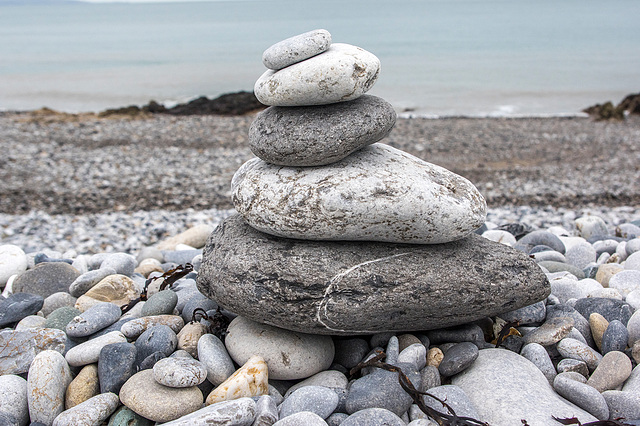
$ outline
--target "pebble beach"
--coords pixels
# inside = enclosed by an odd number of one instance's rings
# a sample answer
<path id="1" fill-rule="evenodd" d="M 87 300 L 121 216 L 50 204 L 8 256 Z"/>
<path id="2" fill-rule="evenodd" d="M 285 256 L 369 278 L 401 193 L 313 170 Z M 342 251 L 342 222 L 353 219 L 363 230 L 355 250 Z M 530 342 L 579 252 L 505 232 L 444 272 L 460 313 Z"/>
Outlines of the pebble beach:
<path id="1" fill-rule="evenodd" d="M 243 117 L 138 115 L 134 117 L 61 114 L 48 110 L 0 113 L 0 195 L 0 397 L 0 425 L 304 425 L 356 426 L 379 425 L 640 425 L 640 148 L 640 119 L 631 115 L 622 121 L 599 122 L 583 117 L 529 118 L 399 118 L 386 101 L 366 94 L 378 76 L 379 59 L 362 49 L 344 44 L 332 48 L 329 32 L 316 30 L 271 46 L 262 58 L 269 70 L 256 83 L 256 96 L 272 109 Z M 334 71 L 344 63 L 358 71 L 346 77 L 338 74 L 329 91 L 296 87 L 296 72 L 308 77 L 329 64 Z M 336 150 L 328 148 L 335 139 L 315 130 L 334 119 L 342 137 Z M 318 152 L 307 152 L 302 138 L 311 134 Z"/>

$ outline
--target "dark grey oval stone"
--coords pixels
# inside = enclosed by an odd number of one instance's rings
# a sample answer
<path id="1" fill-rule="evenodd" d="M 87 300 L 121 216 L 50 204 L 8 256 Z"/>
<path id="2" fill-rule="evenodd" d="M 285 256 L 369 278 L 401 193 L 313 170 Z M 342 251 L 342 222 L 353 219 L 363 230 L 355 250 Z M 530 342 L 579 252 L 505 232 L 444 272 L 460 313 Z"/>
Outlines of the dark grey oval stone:
<path id="1" fill-rule="evenodd" d="M 547 246 L 563 254 L 565 253 L 565 247 L 561 240 L 555 235 L 547 231 L 541 230 L 537 230 L 529 233 L 518 240 L 518 243 L 513 247 L 528 253 L 536 246 L 543 245 Z"/>
<path id="2" fill-rule="evenodd" d="M 249 130 L 249 145 L 254 154 L 268 163 L 287 166 L 315 166 L 331 164 L 344 158 L 353 152 L 365 146 L 376 142 L 388 135 L 396 121 L 396 114 L 392 105 L 379 97 L 365 95 L 353 101 L 327 105 L 295 107 L 270 107 L 257 115 Z"/>
<path id="3" fill-rule="evenodd" d="M 15 323 L 30 315 L 36 314 L 42 307 L 44 303 L 44 298 L 36 294 L 24 293 L 14 293 L 6 299 L 0 301 L 0 327 Z"/>
<path id="4" fill-rule="evenodd" d="M 157 325 L 149 328 L 139 336 L 135 343 L 135 346 L 137 350 L 136 361 L 137 365 L 140 365 L 147 357 L 155 352 L 162 352 L 167 357 L 174 351 L 177 345 L 177 337 L 175 332 L 169 327 L 165 325 Z"/>
<path id="5" fill-rule="evenodd" d="M 369 351 L 369 346 L 365 339 L 359 338 L 353 338 L 349 339 L 334 339 L 335 353 L 334 362 L 339 364 L 349 369 L 355 367 L 364 357 Z"/>
<path id="6" fill-rule="evenodd" d="M 463 371 L 473 363 L 477 359 L 479 351 L 477 346 L 470 342 L 462 342 L 451 347 L 445 354 L 438 368 L 439 371 L 442 376 L 447 377 L 451 376 Z"/>
<path id="7" fill-rule="evenodd" d="M 620 300 L 608 298 L 580 298 L 573 307 L 583 316 L 587 321 L 592 313 L 598 313 L 610 322 L 614 320 L 619 320 L 625 327 L 634 311 L 634 309 L 628 304 Z"/>
<path id="8" fill-rule="evenodd" d="M 627 328 L 618 320 L 614 320 L 610 322 L 603 335 L 601 345 L 601 352 L 604 356 L 607 352 L 616 351 L 624 352 L 627 346 L 629 335 Z"/>
<path id="9" fill-rule="evenodd" d="M 105 328 L 117 321 L 120 317 L 122 312 L 119 306 L 108 302 L 101 302 L 91 307 L 70 321 L 66 327 L 66 332 L 69 337 L 85 337 Z"/>
<path id="10" fill-rule="evenodd" d="M 101 393 L 111 392 L 118 394 L 122 386 L 132 375 L 136 373 L 136 367 L 135 363 L 136 357 L 136 348 L 133 344 L 125 342 L 120 342 L 107 345 L 101 349 L 98 361 L 98 374 Z"/>
<path id="11" fill-rule="evenodd" d="M 13 289 L 14 293 L 22 292 L 36 294 L 45 298 L 57 292 L 69 292 L 69 287 L 81 273 L 78 270 L 67 263 L 61 262 L 48 262 L 36 265 L 33 269 L 29 269 L 16 277 L 13 284 Z"/>
<path id="12" fill-rule="evenodd" d="M 151 316 L 167 314 L 172 314 L 178 302 L 178 298 L 175 292 L 169 289 L 158 292 L 151 296 L 144 304 L 141 311 L 141 316 Z"/>

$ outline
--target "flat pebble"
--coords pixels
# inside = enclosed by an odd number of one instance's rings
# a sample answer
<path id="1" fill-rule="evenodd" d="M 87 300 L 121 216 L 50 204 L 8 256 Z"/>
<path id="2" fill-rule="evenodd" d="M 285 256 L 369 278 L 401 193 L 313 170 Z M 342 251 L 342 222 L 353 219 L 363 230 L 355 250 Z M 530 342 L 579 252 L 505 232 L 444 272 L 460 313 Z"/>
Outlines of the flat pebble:
<path id="1" fill-rule="evenodd" d="M 464 391 L 460 387 L 453 385 L 445 385 L 430 389 L 429 394 L 434 396 L 439 399 L 446 402 L 447 405 L 452 408 L 456 415 L 460 417 L 464 417 L 479 418 L 479 415 L 474 405 Z M 444 407 L 440 402 L 427 396 L 424 399 L 426 405 L 435 410 L 441 413 L 449 414 L 453 414 L 449 409 Z"/>
<path id="2" fill-rule="evenodd" d="M 47 425 L 51 424 L 57 415 L 64 411 L 65 391 L 72 378 L 69 366 L 62 355 L 57 351 L 46 350 L 38 354 L 34 359 L 30 367 L 27 382 L 27 400 L 29 408 L 29 414 L 32 422 L 41 422 Z"/>
<path id="3" fill-rule="evenodd" d="M 441 377 L 437 368 L 437 367 L 428 365 L 420 371 L 421 379 L 421 385 L 419 389 L 424 392 L 430 389 L 441 385 Z"/>
<path id="4" fill-rule="evenodd" d="M 43 305 L 44 301 L 43 297 L 35 294 L 25 293 L 14 293 L 6 299 L 0 300 L 0 327 L 4 327 L 13 323 L 16 323 L 26 317 L 37 313 Z"/>
<path id="5" fill-rule="evenodd" d="M 627 270 L 639 270 L 640 272 L 640 252 L 636 251 L 627 257 L 624 264 L 624 269 Z"/>
<path id="6" fill-rule="evenodd" d="M 596 251 L 591 244 L 585 241 L 578 244 L 574 245 L 566 251 L 565 256 L 568 263 L 573 265 L 581 269 L 583 269 L 591 263 L 596 262 Z"/>
<path id="7" fill-rule="evenodd" d="M 341 423 L 341 426 L 369 426 L 374 425 L 397 426 L 403 426 L 407 424 L 398 416 L 389 410 L 382 408 L 377 408 L 367 408 L 359 411 L 351 415 Z"/>
<path id="8" fill-rule="evenodd" d="M 122 403 L 138 414 L 148 419 L 158 422 L 168 422 L 194 412 L 201 407 L 203 400 L 202 392 L 197 387 L 183 388 L 170 388 L 157 383 L 152 370 L 144 370 L 135 374 L 123 385 L 119 395 Z"/>
<path id="9" fill-rule="evenodd" d="M 572 318 L 574 321 L 574 328 L 578 330 L 590 345 L 594 344 L 591 333 L 591 329 L 587 318 L 570 306 L 563 304 L 547 305 L 547 321 L 555 317 L 564 316 Z"/>
<path id="10" fill-rule="evenodd" d="M 84 365 L 98 362 L 100 352 L 104 346 L 112 343 L 125 342 L 126 338 L 120 331 L 114 331 L 80 344 L 72 348 L 66 353 L 65 357 L 70 366 L 82 366 Z"/>
<path id="11" fill-rule="evenodd" d="M 619 320 L 626 326 L 629 319 L 633 312 L 633 308 L 625 302 L 613 299 L 605 298 L 584 298 L 578 300 L 575 305 L 574 308 L 586 318 L 588 319 L 591 313 L 596 312 L 600 314 L 608 320 L 608 321 Z"/>
<path id="12" fill-rule="evenodd" d="M 532 362 L 543 374 L 551 385 L 556 376 L 556 370 L 552 361 L 546 349 L 538 343 L 527 343 L 521 350 L 520 355 Z"/>
<path id="13" fill-rule="evenodd" d="M 321 417 L 314 413 L 310 412 L 299 412 L 276 422 L 271 426 L 297 426 L 301 425 L 310 426 L 327 426 L 327 424 Z M 359 425 L 361 423 L 354 423 L 354 425 L 357 424 Z"/>
<path id="14" fill-rule="evenodd" d="M 69 286 L 69 294 L 77 298 L 84 294 L 109 275 L 117 274 L 114 269 L 106 267 L 107 268 L 102 268 L 85 272 L 76 278 Z"/>
<path id="15" fill-rule="evenodd" d="M 575 359 L 585 362 L 591 371 L 595 370 L 602 358 L 602 355 L 584 343 L 571 338 L 566 338 L 557 343 L 557 347 L 558 351 L 563 357 Z"/>
<path id="16" fill-rule="evenodd" d="M 612 288 L 617 289 L 624 298 L 631 292 L 635 290 L 640 290 L 640 270 L 624 270 L 612 276 L 609 281 L 609 287 Z"/>
<path id="17" fill-rule="evenodd" d="M 9 244 L 0 245 L 0 288 L 4 287 L 10 277 L 14 275 L 19 274 L 27 270 L 28 265 L 27 256 L 21 248 L 15 245 Z"/>
<path id="18" fill-rule="evenodd" d="M 124 384 L 132 375 L 136 373 L 136 348 L 134 344 L 126 342 L 119 342 L 106 345 L 100 351 L 98 362 L 98 373 L 100 381 L 100 391 L 103 393 L 112 392 L 118 394 L 121 388 Z"/>
<path id="19" fill-rule="evenodd" d="M 29 423 L 29 413 L 27 401 L 27 381 L 23 378 L 16 375 L 8 374 L 0 376 L 0 412 L 11 417 L 18 426 L 23 426 Z"/>
<path id="20" fill-rule="evenodd" d="M 579 235 L 586 239 L 597 236 L 604 236 L 608 235 L 606 224 L 602 218 L 594 215 L 588 216 L 583 216 L 575 220 L 575 226 L 578 231 Z"/>
<path id="21" fill-rule="evenodd" d="M 110 417 L 119 405 L 120 401 L 117 394 L 112 393 L 102 393 L 72 408 L 65 411 L 57 416 L 53 422 L 53 426 L 70 426 L 85 425 L 87 426 L 98 425 Z"/>
<path id="22" fill-rule="evenodd" d="M 564 262 L 550 261 L 542 261 L 537 263 L 541 267 L 552 273 L 561 272 L 567 272 L 573 275 L 579 279 L 584 279 L 586 276 L 584 272 L 579 268 Z"/>
<path id="23" fill-rule="evenodd" d="M 78 316 L 72 319 L 67 325 L 65 331 L 69 337 L 84 337 L 93 334 L 102 329 L 107 327 L 117 321 L 121 315 L 120 307 L 112 303 L 103 302 L 95 305 L 85 311 Z"/>
<path id="24" fill-rule="evenodd" d="M 603 396 L 607 403 L 609 410 L 610 419 L 622 418 L 627 419 L 640 419 L 640 393 L 635 393 L 613 390 L 609 390 L 602 393 Z"/>
<path id="25" fill-rule="evenodd" d="M 414 365 L 416 370 L 420 370 L 425 367 L 427 361 L 426 359 L 427 351 L 425 347 L 422 343 L 416 343 L 407 347 L 401 351 L 398 357 L 398 362 L 403 363 L 410 363 Z"/>
<path id="26" fill-rule="evenodd" d="M 500 314 L 499 317 L 508 322 L 512 322 L 517 321 L 520 325 L 524 325 L 540 323 L 544 321 L 546 316 L 546 309 L 544 301 L 542 301 L 511 311 Z"/>
<path id="27" fill-rule="evenodd" d="M 622 352 L 626 349 L 629 338 L 629 334 L 627 329 L 619 320 L 612 320 L 603 335 L 602 340 L 601 352 L 603 355 L 613 351 L 620 351 Z"/>
<path id="28" fill-rule="evenodd" d="M 443 377 L 448 377 L 457 374 L 469 367 L 476 359 L 478 355 L 478 347 L 474 344 L 470 342 L 462 342 L 451 347 L 444 355 L 444 357 L 438 367 L 439 371 Z"/>
<path id="29" fill-rule="evenodd" d="M 76 269 L 66 263 L 52 262 L 54 263 L 42 263 L 31 269 L 29 269 L 16 277 L 13 283 L 13 290 L 15 294 L 21 292 L 35 294 L 45 298 L 54 293 L 63 291 L 68 292 L 70 284 L 80 275 Z"/>
<path id="30" fill-rule="evenodd" d="M 545 245 L 562 254 L 565 254 L 565 247 L 561 240 L 556 235 L 544 230 L 538 230 L 529 233 L 519 239 L 514 248 L 524 251 L 525 253 L 529 253 L 533 247 L 540 245 Z"/>
<path id="31" fill-rule="evenodd" d="M 329 388 L 335 388 L 346 389 L 348 384 L 348 379 L 342 372 L 334 370 L 324 370 L 302 381 L 295 384 L 288 389 L 284 396 L 287 398 L 291 393 L 300 388 L 306 386 L 323 386 Z"/>
<path id="32" fill-rule="evenodd" d="M 148 299 L 143 307 L 141 312 L 142 316 L 147 316 L 171 314 L 176 306 L 178 299 L 176 293 L 171 290 L 164 290 L 155 294 Z"/>
<path id="33" fill-rule="evenodd" d="M 586 379 L 589 375 L 589 370 L 586 363 L 582 361 L 569 358 L 566 358 L 559 361 L 556 368 L 558 373 L 569 372 L 575 372 L 581 375 Z"/>
<path id="34" fill-rule="evenodd" d="M 157 382 L 166 386 L 179 388 L 196 386 L 203 382 L 207 377 L 207 371 L 202 363 L 194 359 L 175 357 L 177 358 L 166 358 L 159 361 L 153 366 L 154 377 Z"/>
<path id="35" fill-rule="evenodd" d="M 533 343 L 537 343 L 543 346 L 548 346 L 556 343 L 566 337 L 574 325 L 574 321 L 569 317 L 554 317 L 547 321 L 541 326 L 531 332 L 526 334 L 523 339 L 525 344 Z"/>
<path id="36" fill-rule="evenodd" d="M 507 245 L 513 247 L 517 242 L 515 237 L 510 233 L 503 230 L 495 230 L 488 230 L 482 233 L 482 236 L 492 241 Z"/>
<path id="37" fill-rule="evenodd" d="M 224 344 L 218 337 L 212 334 L 205 334 L 198 340 L 197 347 L 198 358 L 205 367 L 207 371 L 207 378 L 214 386 L 218 386 L 230 377 L 235 371 L 235 367 L 231 358 Z"/>
<path id="38" fill-rule="evenodd" d="M 115 270 L 117 274 L 125 275 L 130 277 L 133 273 L 137 264 L 137 260 L 131 255 L 124 253 L 112 253 L 105 257 L 100 266 L 100 269 L 105 268 L 109 268 Z"/>
<path id="39" fill-rule="evenodd" d="M 569 375 L 571 373 L 561 373 L 556 376 L 553 386 L 557 393 L 586 411 L 590 413 L 600 420 L 607 420 L 609 416 L 608 406 L 604 398 L 598 390 L 588 385 L 572 379 Z"/>
<path id="40" fill-rule="evenodd" d="M 90 307 L 101 302 L 110 302 L 120 306 L 126 305 L 131 301 L 139 297 L 139 293 L 133 280 L 125 275 L 115 274 L 106 277 L 77 299 L 75 307 L 81 311 L 85 311 Z"/>
<path id="41" fill-rule="evenodd" d="M 131 320 L 121 327 L 121 331 L 128 339 L 136 339 L 148 329 L 155 326 L 162 325 L 167 326 L 177 334 L 184 326 L 184 321 L 180 316 L 174 315 L 157 315 L 155 316 L 148 316 Z"/>
<path id="42" fill-rule="evenodd" d="M 163 426 L 182 426 L 205 425 L 220 425 L 247 426 L 251 425 L 256 426 L 270 426 L 274 422 L 268 423 L 252 423 L 257 414 L 257 404 L 250 398 L 240 398 L 235 400 L 216 403 L 179 418 L 179 419 L 163 424 Z"/>
<path id="43" fill-rule="evenodd" d="M 21 374 L 27 372 L 32 362 L 37 355 L 43 351 L 48 350 L 53 350 L 64 354 L 67 339 L 66 334 L 60 330 L 44 328 L 46 329 L 28 329 L 19 331 L 9 330 L 10 329 L 0 331 L 0 375 L 9 374 Z"/>
<path id="44" fill-rule="evenodd" d="M 98 368 L 96 364 L 90 364 L 83 367 L 73 380 L 72 380 L 67 388 L 65 395 L 65 406 L 67 410 L 78 405 L 99 394 L 100 394 L 100 388 L 98 372 Z"/>
<path id="45" fill-rule="evenodd" d="M 338 395 L 332 390 L 323 386 L 304 386 L 291 393 L 289 397 L 285 399 L 279 408 L 280 414 L 280 418 L 284 418 L 293 414 L 306 411 L 312 412 L 325 419 L 335 410 L 338 405 L 339 399 Z"/>
<path id="46" fill-rule="evenodd" d="M 633 346 L 640 338 L 640 310 L 635 312 L 627 324 L 627 328 L 629 336 L 628 339 L 628 345 Z"/>
<path id="47" fill-rule="evenodd" d="M 307 59 L 327 50 L 331 44 L 332 40 L 331 35 L 327 30 L 322 29 L 318 29 L 294 36 L 281 41 L 271 46 L 263 52 L 262 59 L 263 64 L 268 68 L 274 70 L 278 70 Z"/>
<path id="48" fill-rule="evenodd" d="M 607 390 L 613 390 L 622 385 L 629 377 L 632 371 L 632 364 L 628 357 L 623 352 L 613 351 L 605 354 L 598 366 L 593 372 L 586 383 L 593 387 L 601 393 Z"/>

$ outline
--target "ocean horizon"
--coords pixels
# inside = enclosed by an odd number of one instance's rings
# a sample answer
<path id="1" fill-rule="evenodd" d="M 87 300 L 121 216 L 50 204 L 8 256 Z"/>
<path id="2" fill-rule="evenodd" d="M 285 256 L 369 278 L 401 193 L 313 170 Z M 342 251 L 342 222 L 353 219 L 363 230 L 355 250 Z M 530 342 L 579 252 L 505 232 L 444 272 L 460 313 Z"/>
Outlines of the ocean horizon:
<path id="1" fill-rule="evenodd" d="M 30 110 L 46 107 L 67 112 L 97 111 L 129 105 L 142 105 L 154 100 L 170 106 L 201 96 L 213 98 L 226 93 L 252 89 L 255 81 L 266 70 L 261 62 L 262 51 L 278 40 L 321 27 L 331 32 L 333 41 L 358 45 L 381 58 L 381 74 L 370 94 L 385 98 L 403 115 L 438 116 L 536 116 L 577 115 L 585 107 L 610 100 L 616 103 L 629 93 L 640 92 L 640 36 L 636 30 L 640 2 L 629 0 L 596 1 L 592 0 L 543 0 L 532 2 L 521 0 L 408 0 L 393 2 L 378 0 L 337 1 L 249 0 L 146 0 L 0 1 L 0 110 Z"/>

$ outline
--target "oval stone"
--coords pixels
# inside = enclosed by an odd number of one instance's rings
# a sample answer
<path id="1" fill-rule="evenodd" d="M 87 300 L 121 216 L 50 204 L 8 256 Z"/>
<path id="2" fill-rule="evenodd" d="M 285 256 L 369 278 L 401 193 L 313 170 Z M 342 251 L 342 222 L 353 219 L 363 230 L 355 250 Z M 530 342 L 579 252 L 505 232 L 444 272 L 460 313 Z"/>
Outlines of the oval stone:
<path id="1" fill-rule="evenodd" d="M 249 146 L 254 154 L 268 163 L 289 166 L 315 166 L 331 164 L 340 160 L 364 146 L 377 142 L 388 135 L 396 121 L 396 114 L 393 106 L 384 100 L 375 96 L 365 95 L 355 100 L 332 105 L 297 107 L 270 107 L 258 114 L 252 123 L 249 132 Z"/>
<path id="2" fill-rule="evenodd" d="M 263 52 L 262 59 L 263 64 L 268 68 L 274 70 L 278 70 L 307 59 L 323 52 L 327 50 L 331 44 L 332 40 L 331 35 L 327 30 L 321 29 L 317 29 L 285 39 L 271 46 Z"/>
<path id="3" fill-rule="evenodd" d="M 176 388 L 182 388 L 196 386 L 203 382 L 207 376 L 207 370 L 202 363 L 194 359 L 175 357 L 177 358 L 165 358 L 158 361 L 153 367 L 154 377 L 157 382 L 165 386 Z"/>
<path id="4" fill-rule="evenodd" d="M 266 105 L 285 106 L 300 106 L 328 104 L 356 99 L 369 90 L 376 82 L 380 68 L 380 60 L 374 55 L 361 48 L 352 45 L 341 43 L 335 43 L 322 53 L 306 60 L 277 71 L 268 70 L 255 82 L 254 91 L 256 96 L 260 102 Z"/>
<path id="5" fill-rule="evenodd" d="M 374 241 L 423 244 L 445 243 L 462 238 L 481 226 L 486 218 L 486 203 L 482 195 L 468 180 L 441 167 L 431 164 L 390 146 L 377 143 L 366 147 L 330 167 L 304 168 L 275 166 L 258 159 L 249 160 L 237 171 L 232 180 L 232 197 L 236 209 L 252 227 L 273 235 L 307 240 Z"/>
<path id="6" fill-rule="evenodd" d="M 34 359 L 29 369 L 27 384 L 27 400 L 29 408 L 29 414 L 32 422 L 41 422 L 45 424 L 50 425 L 58 414 L 64 411 L 65 392 L 72 378 L 69 366 L 62 355 L 58 352 L 50 350 L 46 350 L 38 354 Z"/>

